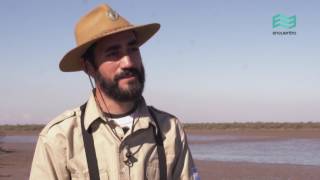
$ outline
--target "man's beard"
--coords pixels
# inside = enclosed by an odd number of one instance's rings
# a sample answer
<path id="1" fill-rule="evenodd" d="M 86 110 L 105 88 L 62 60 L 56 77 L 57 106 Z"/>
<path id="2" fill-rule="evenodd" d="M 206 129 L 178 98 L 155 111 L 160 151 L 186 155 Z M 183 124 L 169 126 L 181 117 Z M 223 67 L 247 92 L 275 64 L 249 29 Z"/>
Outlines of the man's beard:
<path id="1" fill-rule="evenodd" d="M 108 96 L 114 100 L 118 101 L 119 102 L 125 102 L 134 101 L 138 99 L 142 96 L 142 93 L 144 88 L 145 78 L 145 73 L 144 68 L 142 65 L 140 72 L 138 69 L 134 68 L 129 68 L 125 69 L 120 73 L 116 75 L 115 76 L 112 80 L 105 78 L 102 75 L 98 70 L 97 73 L 97 81 L 100 85 L 102 91 Z M 121 89 L 119 86 L 119 81 L 124 78 L 134 75 L 133 76 L 137 77 L 133 80 L 129 81 L 127 89 Z"/>

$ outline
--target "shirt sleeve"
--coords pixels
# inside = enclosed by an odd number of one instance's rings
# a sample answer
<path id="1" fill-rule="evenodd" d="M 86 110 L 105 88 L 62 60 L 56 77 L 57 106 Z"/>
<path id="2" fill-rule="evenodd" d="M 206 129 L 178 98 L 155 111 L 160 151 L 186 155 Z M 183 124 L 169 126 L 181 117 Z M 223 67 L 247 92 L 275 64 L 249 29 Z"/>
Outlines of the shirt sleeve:
<path id="1" fill-rule="evenodd" d="M 200 176 L 199 176 L 190 151 L 188 143 L 186 134 L 183 129 L 182 125 L 178 122 L 177 121 L 179 131 L 177 137 L 180 137 L 181 141 L 179 144 L 180 153 L 179 153 L 176 164 L 174 168 L 173 177 L 173 179 L 186 180 L 200 180 Z"/>
<path id="2" fill-rule="evenodd" d="M 66 164 L 66 153 L 65 155 L 66 150 L 64 140 L 64 138 L 60 136 L 56 136 L 55 138 L 49 137 L 51 138 L 45 137 L 47 136 L 40 135 L 37 143 L 33 159 L 30 175 L 30 180 L 37 180 L 41 179 L 52 180 L 65 180 L 70 179 L 70 174 L 67 169 Z"/>

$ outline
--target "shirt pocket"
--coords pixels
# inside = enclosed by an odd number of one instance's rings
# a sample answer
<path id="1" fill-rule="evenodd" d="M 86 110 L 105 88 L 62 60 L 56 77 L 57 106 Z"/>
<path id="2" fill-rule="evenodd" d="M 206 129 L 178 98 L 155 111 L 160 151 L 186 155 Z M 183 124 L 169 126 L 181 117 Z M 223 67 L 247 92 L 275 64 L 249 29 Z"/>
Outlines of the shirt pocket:
<path id="1" fill-rule="evenodd" d="M 84 172 L 79 172 L 71 173 L 71 180 L 90 180 L 89 173 L 88 171 Z M 108 174 L 106 170 L 100 170 L 99 172 L 100 180 L 109 180 L 109 178 Z"/>

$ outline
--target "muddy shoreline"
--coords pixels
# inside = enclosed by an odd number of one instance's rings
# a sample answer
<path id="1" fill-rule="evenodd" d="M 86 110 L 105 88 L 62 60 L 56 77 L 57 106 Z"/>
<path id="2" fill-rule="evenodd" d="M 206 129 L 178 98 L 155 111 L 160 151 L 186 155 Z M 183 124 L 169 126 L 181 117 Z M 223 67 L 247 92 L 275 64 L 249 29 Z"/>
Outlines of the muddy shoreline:
<path id="1" fill-rule="evenodd" d="M 301 165 L 281 164 L 252 163 L 244 162 L 231 162 L 209 161 L 205 161 L 195 160 L 199 173 L 204 180 L 217 179 L 230 180 L 265 179 L 278 180 L 287 179 L 294 180 L 302 179 L 315 180 L 320 178 L 320 166 Z M 0 179 L 7 180 L 28 179 L 32 160 L 35 143 L 0 143 L 1 147 L 12 152 L 10 153 L 0 153 Z M 320 131 L 309 131 L 305 130 L 301 131 L 271 131 L 273 130 L 263 131 L 210 131 L 189 130 L 186 132 L 195 135 L 207 135 L 211 136 L 218 135 L 231 135 L 244 136 L 250 138 L 266 138 L 264 137 L 275 139 L 280 138 L 320 138 Z M 40 132 L 6 132 L 5 135 L 36 135 Z"/>

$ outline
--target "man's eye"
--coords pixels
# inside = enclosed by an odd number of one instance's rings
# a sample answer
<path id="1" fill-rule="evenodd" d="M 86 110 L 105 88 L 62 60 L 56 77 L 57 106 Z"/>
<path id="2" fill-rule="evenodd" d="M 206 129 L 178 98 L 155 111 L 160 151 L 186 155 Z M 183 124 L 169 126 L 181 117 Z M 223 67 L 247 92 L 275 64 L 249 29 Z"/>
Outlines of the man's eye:
<path id="1" fill-rule="evenodd" d="M 114 52 L 110 52 L 106 54 L 106 57 L 114 57 L 119 55 L 119 52 L 113 51 Z"/>

